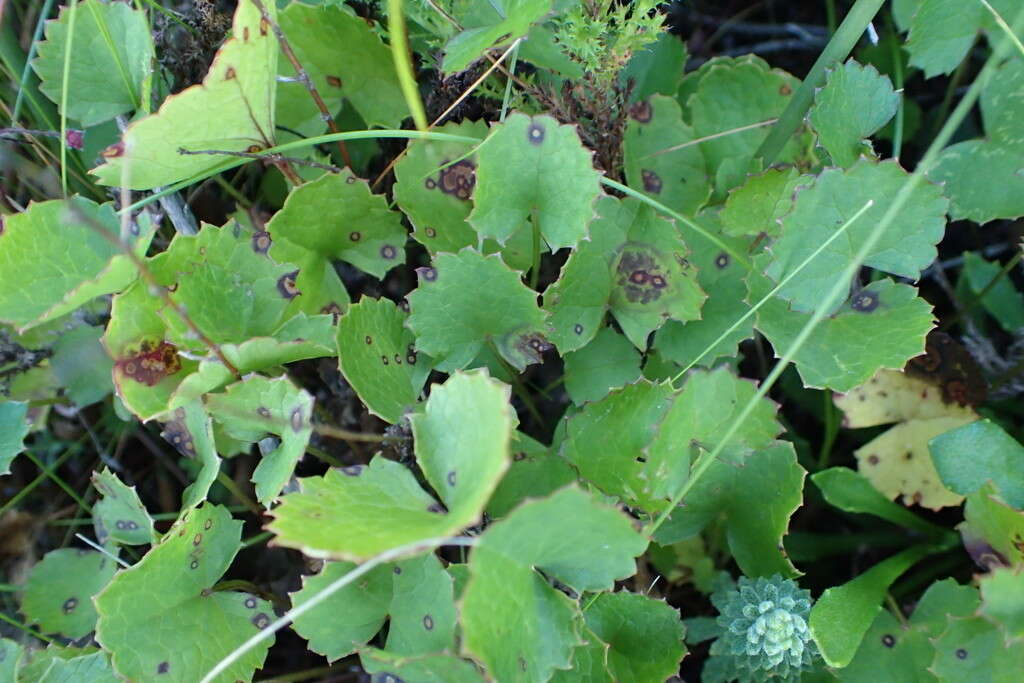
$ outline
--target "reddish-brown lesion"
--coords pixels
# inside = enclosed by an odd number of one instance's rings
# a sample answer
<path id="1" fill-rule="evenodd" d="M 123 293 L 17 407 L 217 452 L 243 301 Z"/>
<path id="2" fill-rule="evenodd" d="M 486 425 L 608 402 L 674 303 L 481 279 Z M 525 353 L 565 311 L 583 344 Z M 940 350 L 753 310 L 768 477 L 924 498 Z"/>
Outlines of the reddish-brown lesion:
<path id="1" fill-rule="evenodd" d="M 140 383 L 150 386 L 154 386 L 167 377 L 175 374 L 182 369 L 177 347 L 166 341 L 155 343 L 147 340 L 141 343 L 139 350 L 115 361 L 115 367 L 124 375 Z"/>

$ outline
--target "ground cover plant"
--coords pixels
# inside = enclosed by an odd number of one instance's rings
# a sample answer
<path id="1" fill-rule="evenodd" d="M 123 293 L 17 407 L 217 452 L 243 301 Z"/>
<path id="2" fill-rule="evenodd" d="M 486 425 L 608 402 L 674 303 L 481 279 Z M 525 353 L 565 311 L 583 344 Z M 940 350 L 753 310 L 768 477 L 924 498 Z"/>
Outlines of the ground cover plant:
<path id="1" fill-rule="evenodd" d="M 798 681 L 1017 681 L 1024 666 L 1024 302 L 1019 218 L 1024 212 L 1024 10 L 1016 0 L 826 0 L 822 3 L 579 0 L 340 0 L 137 2 L 0 1 L 0 175 L 0 681 Z"/>

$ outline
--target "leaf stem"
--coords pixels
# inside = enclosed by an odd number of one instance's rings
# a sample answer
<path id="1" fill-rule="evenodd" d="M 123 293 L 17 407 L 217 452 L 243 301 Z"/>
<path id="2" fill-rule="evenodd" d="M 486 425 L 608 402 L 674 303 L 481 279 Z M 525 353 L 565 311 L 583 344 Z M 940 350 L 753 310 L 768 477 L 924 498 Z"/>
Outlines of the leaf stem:
<path id="1" fill-rule="evenodd" d="M 389 34 L 392 56 L 402 92 L 412 115 L 415 126 L 420 131 L 427 132 L 428 126 L 426 115 L 417 85 L 408 44 L 403 6 L 403 0 L 388 0 Z"/>

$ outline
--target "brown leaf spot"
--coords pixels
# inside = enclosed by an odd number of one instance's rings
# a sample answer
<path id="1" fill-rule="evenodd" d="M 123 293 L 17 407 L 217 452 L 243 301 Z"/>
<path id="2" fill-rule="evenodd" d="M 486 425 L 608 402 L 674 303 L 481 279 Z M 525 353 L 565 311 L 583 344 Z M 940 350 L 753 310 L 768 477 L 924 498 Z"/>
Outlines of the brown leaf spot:
<path id="1" fill-rule="evenodd" d="M 124 155 L 125 149 L 125 145 L 123 141 L 120 141 L 107 147 L 101 152 L 101 156 L 106 159 L 118 158 Z"/>
<path id="2" fill-rule="evenodd" d="M 253 251 L 259 254 L 267 254 L 272 244 L 271 234 L 263 229 L 252 234 L 251 243 Z"/>
<path id="3" fill-rule="evenodd" d="M 968 656 L 968 652 L 965 648 L 960 648 L 956 650 L 955 655 L 959 660 L 965 660 Z"/>
<path id="4" fill-rule="evenodd" d="M 77 607 L 78 603 L 78 599 L 75 597 L 69 597 L 62 605 L 62 612 L 67 615 L 71 613 Z"/>
<path id="5" fill-rule="evenodd" d="M 668 285 L 668 280 L 655 258 L 648 248 L 640 246 L 627 246 L 622 251 L 615 269 L 616 282 L 622 290 L 626 300 L 632 303 L 647 304 L 660 298 L 663 292 Z"/>
<path id="6" fill-rule="evenodd" d="M 140 383 L 150 386 L 154 386 L 167 377 L 177 373 L 181 370 L 180 360 L 175 346 L 169 342 L 161 341 L 155 345 L 148 340 L 142 342 L 138 351 L 116 361 L 115 366 L 126 376 Z"/>
<path id="7" fill-rule="evenodd" d="M 524 452 L 519 451 L 521 452 L 516 452 L 513 456 L 513 460 L 516 461 L 521 461 L 526 459 L 528 455 Z"/>
<path id="8" fill-rule="evenodd" d="M 386 366 L 387 365 L 389 364 L 389 360 L 387 356 L 382 354 L 381 358 L 382 364 Z"/>
<path id="9" fill-rule="evenodd" d="M 722 251 L 715 259 L 715 266 L 720 269 L 724 269 L 728 266 L 730 262 L 730 258 L 728 254 Z"/>
<path id="10" fill-rule="evenodd" d="M 198 559 L 193 558 L 191 562 L 190 563 L 190 569 L 194 570 L 198 568 L 199 567 L 199 563 Z"/>
<path id="11" fill-rule="evenodd" d="M 342 88 L 342 80 L 340 77 L 333 75 L 326 75 L 325 79 L 328 85 L 337 88 Z"/>
<path id="12" fill-rule="evenodd" d="M 341 471 L 344 475 L 352 477 L 356 477 L 360 476 L 364 468 L 364 465 L 349 465 L 341 468 L 340 472 Z"/>
<path id="13" fill-rule="evenodd" d="M 436 269 L 432 267 L 421 267 L 416 269 L 417 275 L 426 282 L 433 282 L 437 280 L 438 273 Z"/>
<path id="14" fill-rule="evenodd" d="M 331 314 L 335 325 L 339 320 L 342 313 L 342 309 L 337 302 L 331 302 L 320 308 L 320 314 Z"/>
<path id="15" fill-rule="evenodd" d="M 436 237 L 436 233 L 437 234 L 435 229 L 431 227 L 426 227 L 425 229 L 425 233 L 428 238 L 432 238 Z"/>
<path id="16" fill-rule="evenodd" d="M 213 525 L 213 520 L 211 519 L 207 519 L 204 523 L 204 529 L 207 530 L 211 529 Z"/>
<path id="17" fill-rule="evenodd" d="M 783 96 L 788 96 L 792 93 L 792 89 L 789 85 L 784 83 L 784 84 L 780 86 L 779 90 L 779 94 Z"/>
<path id="18" fill-rule="evenodd" d="M 305 425 L 305 421 L 301 407 L 295 407 L 291 413 L 290 418 L 290 426 L 294 432 L 298 433 L 302 432 Z"/>
<path id="19" fill-rule="evenodd" d="M 226 69 L 224 80 L 231 80 L 236 79 L 237 75 L 235 68 L 230 66 Z"/>
<path id="20" fill-rule="evenodd" d="M 532 144 L 536 146 L 543 144 L 545 137 L 545 130 L 543 126 L 533 121 L 528 127 L 527 132 L 528 141 Z"/>
<path id="21" fill-rule="evenodd" d="M 380 249 L 380 253 L 381 257 L 387 260 L 392 260 L 396 258 L 397 254 L 397 250 L 395 246 L 391 245 L 383 245 Z"/>
<path id="22" fill-rule="evenodd" d="M 645 192 L 655 194 L 660 194 L 663 184 L 659 175 L 653 171 L 646 169 L 641 169 L 641 178 Z"/>
<path id="23" fill-rule="evenodd" d="M 650 102 L 646 100 L 635 102 L 629 109 L 629 115 L 635 120 L 640 123 L 648 123 L 652 120 L 653 114 L 653 108 Z"/>
<path id="24" fill-rule="evenodd" d="M 197 532 L 194 536 L 194 537 L 192 542 L 194 546 L 198 546 L 202 541 L 202 534 Z"/>
<path id="25" fill-rule="evenodd" d="M 580 335 L 582 334 L 584 330 L 584 326 L 582 324 L 576 323 L 578 324 L 575 324 L 573 329 L 575 334 Z"/>
<path id="26" fill-rule="evenodd" d="M 349 235 L 349 239 L 353 242 L 357 242 L 361 240 L 361 233 L 358 231 L 352 231 Z"/>
<path id="27" fill-rule="evenodd" d="M 267 627 L 270 623 L 270 619 L 268 615 L 262 612 L 257 614 L 252 617 L 251 622 L 257 628 L 261 630 Z"/>
<path id="28" fill-rule="evenodd" d="M 431 631 L 434 627 L 434 620 L 430 614 L 425 614 L 422 620 L 423 625 L 426 630 Z"/>
<path id="29" fill-rule="evenodd" d="M 285 274 L 280 277 L 277 282 L 277 287 L 278 291 L 283 298 L 290 300 L 302 293 L 297 289 L 296 279 L 300 271 L 296 270 Z"/>
<path id="30" fill-rule="evenodd" d="M 270 27 L 269 23 L 266 18 L 261 17 L 259 27 L 260 32 L 261 36 L 267 36 Z"/>
<path id="31" fill-rule="evenodd" d="M 475 185 L 475 173 L 476 165 L 470 161 L 463 159 L 441 170 L 438 185 L 442 192 L 456 197 L 461 200 L 469 200 Z"/>
<path id="32" fill-rule="evenodd" d="M 851 301 L 851 308 L 855 311 L 863 313 L 869 313 L 877 309 L 880 302 L 878 292 L 868 291 L 864 290 L 854 295 Z"/>
<path id="33" fill-rule="evenodd" d="M 881 638 L 881 643 L 887 648 L 893 648 L 896 642 L 896 638 L 891 634 L 884 634 Z"/>

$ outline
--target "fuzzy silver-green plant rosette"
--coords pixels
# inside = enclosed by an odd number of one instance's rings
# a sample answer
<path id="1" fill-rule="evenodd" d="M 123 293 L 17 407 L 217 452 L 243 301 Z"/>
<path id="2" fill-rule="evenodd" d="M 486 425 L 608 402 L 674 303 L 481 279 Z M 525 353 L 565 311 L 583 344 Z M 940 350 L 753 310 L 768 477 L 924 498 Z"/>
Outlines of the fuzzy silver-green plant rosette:
<path id="1" fill-rule="evenodd" d="M 801 589 L 791 580 L 775 575 L 769 578 L 748 579 L 742 576 L 734 588 L 713 594 L 711 600 L 720 612 L 717 622 L 723 631 L 710 649 L 711 657 L 705 667 L 703 681 L 799 681 L 802 671 L 810 669 L 817 651 L 807 626 L 811 603 L 809 592 Z"/>

